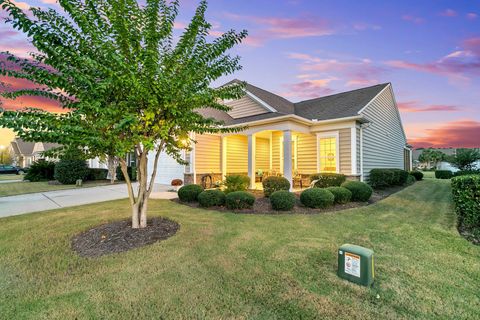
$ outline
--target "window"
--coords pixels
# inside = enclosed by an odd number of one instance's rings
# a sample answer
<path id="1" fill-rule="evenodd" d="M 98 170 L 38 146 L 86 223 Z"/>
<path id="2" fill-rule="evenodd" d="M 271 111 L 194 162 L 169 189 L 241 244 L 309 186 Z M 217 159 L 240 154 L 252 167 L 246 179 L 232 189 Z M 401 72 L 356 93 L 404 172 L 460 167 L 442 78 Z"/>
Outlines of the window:
<path id="1" fill-rule="evenodd" d="M 334 173 L 339 172 L 338 150 L 338 134 L 334 135 L 320 136 L 319 141 L 319 158 L 320 172 Z"/>

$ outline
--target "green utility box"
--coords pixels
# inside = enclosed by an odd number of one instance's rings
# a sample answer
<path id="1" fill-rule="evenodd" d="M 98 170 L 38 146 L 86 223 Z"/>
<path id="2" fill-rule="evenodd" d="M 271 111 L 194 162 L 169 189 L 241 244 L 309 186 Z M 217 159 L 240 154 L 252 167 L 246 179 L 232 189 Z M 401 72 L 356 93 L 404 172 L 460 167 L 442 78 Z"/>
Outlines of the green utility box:
<path id="1" fill-rule="evenodd" d="M 355 283 L 366 286 L 370 286 L 374 281 L 374 251 L 360 246 L 349 244 L 343 244 L 338 251 L 338 276 Z"/>

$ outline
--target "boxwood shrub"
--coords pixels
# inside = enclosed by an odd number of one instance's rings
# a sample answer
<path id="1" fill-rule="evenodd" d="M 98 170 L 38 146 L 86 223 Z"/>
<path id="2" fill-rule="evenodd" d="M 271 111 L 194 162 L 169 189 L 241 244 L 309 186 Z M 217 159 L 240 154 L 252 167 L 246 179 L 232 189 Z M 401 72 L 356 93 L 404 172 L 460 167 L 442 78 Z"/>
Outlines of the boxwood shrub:
<path id="1" fill-rule="evenodd" d="M 322 188 L 318 188 L 314 187 L 315 188 L 306 189 L 301 193 L 300 198 L 301 203 L 307 207 L 314 208 L 325 208 L 333 205 L 334 201 L 334 197 L 333 193 L 326 189 Z"/>
<path id="2" fill-rule="evenodd" d="M 406 184 L 409 185 L 410 185 L 416 182 L 417 181 L 415 177 L 413 175 L 409 174 L 407 180 Z"/>
<path id="3" fill-rule="evenodd" d="M 454 176 L 453 175 L 452 171 L 448 170 L 436 170 L 435 173 L 435 178 L 440 179 L 450 179 Z"/>
<path id="4" fill-rule="evenodd" d="M 455 211 L 457 215 L 459 226 L 468 230 L 476 237 L 480 237 L 480 175 L 466 175 L 453 178 L 451 183 L 452 189 L 453 199 L 455 206 Z"/>
<path id="5" fill-rule="evenodd" d="M 271 205 L 274 210 L 285 211 L 292 210 L 296 202 L 296 199 L 295 194 L 288 191 L 282 190 L 278 191 L 275 191 L 275 192 L 271 194 L 270 199 Z"/>
<path id="6" fill-rule="evenodd" d="M 44 159 L 33 162 L 30 167 L 23 179 L 33 182 L 54 180 L 55 162 L 42 160 Z"/>
<path id="7" fill-rule="evenodd" d="M 75 184 L 77 180 L 81 179 L 82 180 L 86 180 L 89 172 L 88 170 L 88 166 L 85 160 L 79 159 L 62 159 L 55 164 L 54 174 L 54 178 L 63 184 Z"/>
<path id="8" fill-rule="evenodd" d="M 334 196 L 334 202 L 339 204 L 343 204 L 348 203 L 351 199 L 352 195 L 351 191 L 343 187 L 327 187 L 329 188 L 325 188 L 330 191 Z"/>
<path id="9" fill-rule="evenodd" d="M 89 168 L 88 171 L 87 180 L 103 180 L 107 179 L 108 173 L 108 169 L 100 168 Z"/>
<path id="10" fill-rule="evenodd" d="M 245 209 L 252 208 L 253 205 L 255 201 L 255 197 L 251 193 L 244 191 L 236 191 L 227 194 L 225 200 L 225 204 L 227 208 L 232 210 L 239 209 Z"/>
<path id="11" fill-rule="evenodd" d="M 316 180 L 319 180 L 315 183 L 315 187 L 322 188 L 324 188 L 332 186 L 339 186 L 344 182 L 346 181 L 346 176 L 342 174 L 332 173 L 318 173 L 310 176 L 310 181 L 312 182 Z"/>
<path id="12" fill-rule="evenodd" d="M 269 197 L 270 195 L 276 191 L 280 191 L 283 190 L 288 191 L 290 188 L 290 183 L 287 179 L 283 177 L 274 176 L 270 176 L 264 179 L 263 179 L 262 183 L 265 197 Z"/>
<path id="13" fill-rule="evenodd" d="M 367 184 L 363 182 L 357 181 L 347 181 L 342 184 L 343 185 L 341 186 L 346 188 L 352 192 L 352 201 L 356 201 L 365 202 L 369 200 L 373 192 L 373 189 Z"/>
<path id="14" fill-rule="evenodd" d="M 201 185 L 195 184 L 189 184 L 191 185 L 186 185 L 181 187 L 178 191 L 178 196 L 181 202 L 193 202 L 198 201 L 198 198 L 199 194 L 203 192 L 203 188 Z"/>
<path id="15" fill-rule="evenodd" d="M 415 171 L 410 171 L 410 175 L 414 176 L 417 181 L 421 181 L 423 179 L 424 175 L 421 171 L 413 170 Z"/>
<path id="16" fill-rule="evenodd" d="M 369 180 L 369 184 L 374 188 L 380 189 L 383 188 L 391 186 L 394 184 L 395 175 L 393 171 L 389 169 L 387 169 L 375 168 L 370 171 Z"/>
<path id="17" fill-rule="evenodd" d="M 475 174 L 480 175 L 480 170 L 460 170 L 456 172 L 455 171 L 454 176 L 456 176 L 470 175 Z"/>
<path id="18" fill-rule="evenodd" d="M 223 183 L 226 188 L 225 188 L 224 192 L 227 194 L 231 192 L 240 191 L 246 191 L 249 186 L 250 182 L 250 177 L 243 175 L 231 175 L 226 177 L 224 182 Z"/>
<path id="19" fill-rule="evenodd" d="M 399 186 L 404 185 L 407 181 L 409 173 L 405 170 L 394 168 L 375 168 L 370 171 L 369 183 L 373 188 L 380 189 L 392 186 Z"/>
<path id="20" fill-rule="evenodd" d="M 220 190 L 216 189 L 212 189 L 210 190 L 206 190 L 202 192 L 198 195 L 198 201 L 200 206 L 205 207 L 221 206 L 224 205 L 225 201 L 225 193 Z"/>

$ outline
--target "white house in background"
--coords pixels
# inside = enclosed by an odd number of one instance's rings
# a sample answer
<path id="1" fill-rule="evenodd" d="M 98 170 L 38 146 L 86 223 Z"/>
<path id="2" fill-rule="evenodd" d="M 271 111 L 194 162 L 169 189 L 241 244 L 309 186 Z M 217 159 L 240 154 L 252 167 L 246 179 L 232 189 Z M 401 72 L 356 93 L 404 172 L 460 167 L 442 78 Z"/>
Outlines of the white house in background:
<path id="1" fill-rule="evenodd" d="M 49 158 L 42 155 L 42 153 L 51 149 L 60 146 L 54 143 L 32 142 L 27 142 L 20 138 L 16 137 L 11 143 L 11 148 L 14 154 L 14 162 L 16 166 L 23 167 L 28 167 L 35 161 L 40 159 L 44 159 L 49 160 Z"/>

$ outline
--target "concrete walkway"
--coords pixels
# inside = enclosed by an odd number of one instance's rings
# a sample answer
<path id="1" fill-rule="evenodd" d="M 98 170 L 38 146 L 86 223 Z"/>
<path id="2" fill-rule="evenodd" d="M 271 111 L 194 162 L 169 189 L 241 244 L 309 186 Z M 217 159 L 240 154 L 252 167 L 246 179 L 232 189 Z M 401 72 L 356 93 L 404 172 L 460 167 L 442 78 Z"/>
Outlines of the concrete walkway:
<path id="1" fill-rule="evenodd" d="M 68 207 L 119 199 L 128 198 L 127 188 L 124 184 L 121 185 L 114 185 L 64 190 L 18 195 L 14 196 L 0 197 L 0 218 L 34 212 Z M 150 197 L 152 199 L 170 199 L 178 197 L 175 192 L 167 192 L 172 187 L 163 185 L 155 185 Z"/>

